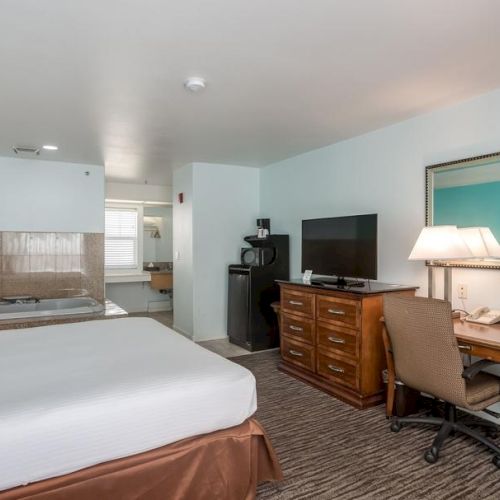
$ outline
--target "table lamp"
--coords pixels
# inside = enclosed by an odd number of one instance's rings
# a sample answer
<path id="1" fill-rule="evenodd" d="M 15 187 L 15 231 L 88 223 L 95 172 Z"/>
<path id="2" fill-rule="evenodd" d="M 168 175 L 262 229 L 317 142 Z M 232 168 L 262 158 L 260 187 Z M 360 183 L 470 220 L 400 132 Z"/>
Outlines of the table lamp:
<path id="1" fill-rule="evenodd" d="M 481 260 L 488 258 L 500 258 L 500 246 L 489 227 L 470 227 L 468 228 L 461 228 L 458 230 L 461 236 L 471 251 L 474 258 Z"/>
<path id="2" fill-rule="evenodd" d="M 433 263 L 439 262 L 444 268 L 444 299 L 450 301 L 452 297 L 452 267 L 446 267 L 446 261 L 474 257 L 473 253 L 464 240 L 456 226 L 448 225 L 441 226 L 429 226 L 423 228 L 416 242 L 408 259 L 411 260 L 420 260 L 431 261 L 428 270 L 428 297 L 434 297 L 434 272 Z"/>

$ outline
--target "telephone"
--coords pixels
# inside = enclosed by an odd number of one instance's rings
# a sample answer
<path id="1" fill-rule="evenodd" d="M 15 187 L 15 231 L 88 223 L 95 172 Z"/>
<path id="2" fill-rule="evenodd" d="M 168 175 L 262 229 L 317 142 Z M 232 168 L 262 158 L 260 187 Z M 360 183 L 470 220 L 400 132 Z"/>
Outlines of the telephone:
<path id="1" fill-rule="evenodd" d="M 500 321 L 500 310 L 491 310 L 487 307 L 483 306 L 484 307 L 479 307 L 475 309 L 467 316 L 465 318 L 466 321 L 474 322 L 484 324 L 491 324 L 496 323 Z"/>

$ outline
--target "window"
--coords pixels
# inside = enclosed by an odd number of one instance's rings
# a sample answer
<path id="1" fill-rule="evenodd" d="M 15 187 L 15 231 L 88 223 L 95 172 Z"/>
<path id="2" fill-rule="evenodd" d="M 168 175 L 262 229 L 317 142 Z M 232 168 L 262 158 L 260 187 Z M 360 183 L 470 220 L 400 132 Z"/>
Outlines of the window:
<path id="1" fill-rule="evenodd" d="M 111 270 L 133 270 L 139 268 L 138 219 L 138 208 L 106 207 L 105 214 L 105 268 Z"/>

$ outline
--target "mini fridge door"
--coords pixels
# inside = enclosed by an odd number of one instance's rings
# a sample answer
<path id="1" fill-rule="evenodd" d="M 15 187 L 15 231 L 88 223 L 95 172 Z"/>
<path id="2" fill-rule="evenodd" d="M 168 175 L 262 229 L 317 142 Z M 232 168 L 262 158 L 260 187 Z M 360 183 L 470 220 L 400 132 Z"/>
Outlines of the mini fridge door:
<path id="1" fill-rule="evenodd" d="M 235 343 L 243 346 L 250 345 L 249 312 L 250 298 L 250 273 L 248 268 L 244 266 L 229 266 L 229 273 L 228 296 L 228 335 Z"/>

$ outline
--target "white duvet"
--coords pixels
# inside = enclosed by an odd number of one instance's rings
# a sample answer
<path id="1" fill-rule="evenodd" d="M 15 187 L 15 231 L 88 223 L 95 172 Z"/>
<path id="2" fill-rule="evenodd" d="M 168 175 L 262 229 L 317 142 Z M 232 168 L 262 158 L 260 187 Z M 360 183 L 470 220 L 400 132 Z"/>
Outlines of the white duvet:
<path id="1" fill-rule="evenodd" d="M 255 379 L 248 370 L 206 350 L 152 319 L 142 318 L 127 318 L 69 324 L 0 332 L 0 490 L 68 473 L 103 462 L 153 449 L 185 438 L 237 425 L 256 411 Z"/>

